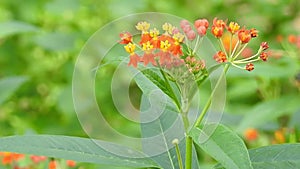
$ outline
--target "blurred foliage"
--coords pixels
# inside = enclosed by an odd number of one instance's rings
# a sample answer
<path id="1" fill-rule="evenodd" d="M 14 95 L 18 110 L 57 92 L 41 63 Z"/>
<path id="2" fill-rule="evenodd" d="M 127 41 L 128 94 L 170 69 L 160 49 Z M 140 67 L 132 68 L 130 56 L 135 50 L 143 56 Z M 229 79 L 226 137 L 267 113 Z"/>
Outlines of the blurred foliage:
<path id="1" fill-rule="evenodd" d="M 84 44 L 92 34 L 104 25 L 120 17 L 138 12 L 160 12 L 172 14 L 185 18 L 191 21 L 200 18 L 207 18 L 211 20 L 216 17 L 249 25 L 260 30 L 260 38 L 270 43 L 270 48 L 284 50 L 276 40 L 277 35 L 300 34 L 300 7 L 297 0 L 269 0 L 265 1 L 255 0 L 214 0 L 210 1 L 200 0 L 173 1 L 165 0 L 158 1 L 148 0 L 103 0 L 99 1 L 89 0 L 29 0 L 25 1 L 19 0 L 0 0 L 0 64 L 1 68 L 0 75 L 0 136 L 30 133 L 58 134 L 86 136 L 79 123 L 73 108 L 71 87 L 73 70 L 76 58 Z M 230 70 L 228 77 L 228 90 L 226 112 L 222 121 L 232 127 L 240 129 L 241 135 L 245 127 L 254 127 L 267 132 L 291 125 L 297 126 L 293 122 L 299 120 L 299 89 L 294 78 L 300 71 L 299 57 L 290 57 L 288 53 L 283 53 L 280 59 L 271 58 L 269 63 L 261 63 L 252 73 Z M 111 76 L 114 68 L 110 67 L 106 72 L 97 75 L 102 80 L 97 85 L 96 96 L 107 119 L 115 127 L 124 132 L 136 133 L 136 125 L 123 120 L 114 108 L 110 94 L 110 86 Z M 251 113 L 255 114 L 273 106 L 269 103 L 278 104 L 279 110 L 275 107 L 258 117 L 267 117 L 258 121 L 251 119 Z M 134 99 L 138 97 L 138 89 L 133 86 Z M 113 35 L 120 32 L 112 32 Z M 284 106 L 290 107 L 285 110 Z M 291 104 L 290 100 L 295 100 Z"/>

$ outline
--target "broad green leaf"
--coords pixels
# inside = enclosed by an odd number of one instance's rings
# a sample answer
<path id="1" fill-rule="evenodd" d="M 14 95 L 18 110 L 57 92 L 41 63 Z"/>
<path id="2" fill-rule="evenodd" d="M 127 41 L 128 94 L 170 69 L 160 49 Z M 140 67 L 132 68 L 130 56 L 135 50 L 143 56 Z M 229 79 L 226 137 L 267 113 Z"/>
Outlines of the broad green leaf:
<path id="1" fill-rule="evenodd" d="M 14 77 L 10 77 L 4 78 L 0 80 L 0 104 L 1 104 L 11 96 L 23 83 L 27 81 L 27 78 L 23 76 L 16 76 Z"/>
<path id="2" fill-rule="evenodd" d="M 220 124 L 209 124 L 204 127 L 204 131 L 199 128 L 193 128 L 190 133 L 195 143 L 201 147 L 204 151 L 210 155 L 219 162 L 226 168 L 231 169 L 252 169 L 248 152 L 246 147 L 242 139 L 238 135 L 228 128 Z M 201 141 L 203 136 L 207 137 L 209 138 L 205 142 Z"/>
<path id="3" fill-rule="evenodd" d="M 20 33 L 31 32 L 37 31 L 38 29 L 34 26 L 27 23 L 22 22 L 18 21 L 7 21 L 9 22 L 4 22 L 0 23 L 0 38 L 1 38 L 12 35 Z"/>
<path id="4" fill-rule="evenodd" d="M 272 168 L 281 169 L 299 169 L 300 167 L 300 144 L 283 144 L 279 145 L 273 145 L 254 149 L 250 149 L 249 152 L 250 158 L 253 165 L 254 169 L 268 169 Z"/>
<path id="5" fill-rule="evenodd" d="M 268 146 L 252 149 L 249 150 L 250 159 L 254 169 L 268 169 L 272 168 L 279 169 L 296 169 L 300 168 L 300 144 L 281 144 L 279 145 L 274 145 Z M 224 169 L 224 168 L 220 163 L 216 165 L 215 164 L 214 169 Z"/>
<path id="6" fill-rule="evenodd" d="M 75 160 L 81 162 L 87 162 L 100 164 L 114 166 L 138 168 L 145 167 L 149 167 L 160 168 L 151 159 L 147 158 L 132 158 L 122 157 L 106 151 L 100 146 L 108 146 L 106 145 L 114 146 L 117 148 L 121 146 L 107 142 L 85 138 L 73 137 L 66 136 L 44 135 L 29 135 L 27 136 L 13 136 L 0 138 L 0 151 L 16 152 L 19 153 L 41 155 L 58 158 L 62 158 L 66 159 Z M 128 149 L 128 153 L 134 151 L 132 150 Z"/>
<path id="7" fill-rule="evenodd" d="M 293 113 L 300 108 L 299 105 L 300 99 L 299 95 L 289 95 L 287 96 L 283 96 L 280 98 L 260 103 L 259 104 L 254 106 L 253 109 L 249 110 L 250 111 L 245 112 L 245 116 L 240 123 L 238 128 L 237 129 L 238 132 L 242 132 L 248 128 L 249 127 L 257 127 L 271 120 L 273 120 L 280 116 L 284 114 L 289 114 Z"/>

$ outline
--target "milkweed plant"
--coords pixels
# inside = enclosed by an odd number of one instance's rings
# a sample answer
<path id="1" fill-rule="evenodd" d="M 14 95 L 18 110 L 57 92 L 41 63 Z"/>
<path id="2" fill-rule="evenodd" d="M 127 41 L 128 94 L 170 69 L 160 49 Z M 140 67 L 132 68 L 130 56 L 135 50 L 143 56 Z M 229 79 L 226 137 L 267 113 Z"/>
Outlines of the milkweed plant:
<path id="1" fill-rule="evenodd" d="M 259 31 L 255 28 L 250 28 L 233 21 L 215 18 L 211 21 L 204 19 L 198 19 L 193 22 L 183 19 L 170 22 L 167 20 L 158 24 L 150 18 L 144 17 L 137 17 L 142 20 L 126 26 L 131 29 L 118 32 L 112 32 L 104 36 L 113 36 L 119 38 L 115 47 L 122 50 L 122 62 L 126 64 L 126 67 L 136 73 L 133 79 L 143 93 L 140 105 L 142 138 L 141 143 L 141 148 L 134 149 L 110 142 L 92 139 L 64 136 L 43 135 L 13 136 L 0 138 L 0 151 L 36 154 L 78 161 L 96 163 L 111 166 L 134 168 L 194 169 L 199 168 L 199 148 L 212 157 L 217 163 L 214 168 L 242 169 L 265 168 L 285 168 L 290 165 L 293 169 L 300 164 L 292 153 L 300 149 L 299 144 L 287 144 L 267 146 L 248 150 L 241 137 L 228 127 L 219 122 L 222 109 L 222 103 L 219 109 L 213 109 L 224 99 L 226 76 L 230 69 L 240 69 L 250 75 L 255 68 L 255 63 L 268 61 L 268 51 L 269 46 L 267 42 L 258 42 Z M 202 86 L 208 82 L 212 82 L 210 94 L 207 98 L 196 99 L 201 96 L 201 91 L 206 89 Z M 82 100 L 84 94 L 80 92 L 80 97 L 73 101 L 85 106 L 76 109 L 80 111 L 90 104 Z M 257 51 L 253 53 L 246 52 L 249 45 Z M 150 121 L 146 121 L 151 114 L 155 117 Z M 74 86 L 73 92 L 77 90 L 80 86 Z M 152 111 L 147 111 L 150 105 Z M 90 112 L 83 116 L 88 117 Z M 158 91 L 159 94 L 152 94 Z M 89 53 L 85 53 L 86 58 Z"/>

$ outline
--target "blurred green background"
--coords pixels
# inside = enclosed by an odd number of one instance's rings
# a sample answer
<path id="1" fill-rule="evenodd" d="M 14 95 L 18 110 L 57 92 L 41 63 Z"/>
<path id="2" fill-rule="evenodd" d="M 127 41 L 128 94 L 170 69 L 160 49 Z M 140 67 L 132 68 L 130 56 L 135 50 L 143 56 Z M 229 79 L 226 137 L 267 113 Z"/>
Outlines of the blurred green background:
<path id="1" fill-rule="evenodd" d="M 80 50 L 92 34 L 106 24 L 120 17 L 134 13 L 149 12 L 159 12 L 172 14 L 192 21 L 199 18 L 208 18 L 211 22 L 214 17 L 236 21 L 249 28 L 254 27 L 260 31 L 258 40 L 253 42 L 255 46 L 259 45 L 260 40 L 269 41 L 271 50 L 280 51 L 281 59 L 272 58 L 269 63 L 258 64 L 257 69 L 251 74 L 236 70 L 231 71 L 228 76 L 228 90 L 226 111 L 223 122 L 229 125 L 240 133 L 249 127 L 254 127 L 263 132 L 270 133 L 282 127 L 298 127 L 297 119 L 299 119 L 299 87 L 295 77 L 300 71 L 298 49 L 285 42 L 283 46 L 276 39 L 278 35 L 282 35 L 284 39 L 291 34 L 300 34 L 300 8 L 298 0 L 230 0 L 226 1 L 218 0 L 209 1 L 205 0 L 163 0 L 157 1 L 147 0 L 28 0 L 0 0 L 0 7 L 0 132 L 0 136 L 37 133 L 42 134 L 59 134 L 81 136 L 86 136 L 77 119 L 73 106 L 71 89 L 73 68 Z M 135 132 L 135 126 L 119 118 L 118 113 L 114 110 L 110 95 L 110 89 L 103 82 L 103 88 L 98 85 L 97 99 L 106 101 L 102 106 L 107 118 L 117 129 Z M 103 74 L 101 81 L 110 81 L 110 74 Z M 289 53 L 285 52 L 283 47 L 289 48 Z M 115 35 L 120 32 L 110 32 Z"/>

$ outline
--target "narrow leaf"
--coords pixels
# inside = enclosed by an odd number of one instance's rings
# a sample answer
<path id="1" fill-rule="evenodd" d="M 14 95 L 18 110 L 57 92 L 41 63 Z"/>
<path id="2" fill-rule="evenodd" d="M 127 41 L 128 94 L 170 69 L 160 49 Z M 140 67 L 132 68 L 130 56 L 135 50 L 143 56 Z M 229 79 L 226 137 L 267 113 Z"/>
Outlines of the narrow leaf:
<path id="1" fill-rule="evenodd" d="M 64 136 L 46 135 L 29 135 L 27 136 L 13 136 L 0 138 L 0 151 L 16 152 L 19 153 L 41 155 L 58 158 L 62 158 L 66 159 L 75 160 L 81 162 L 87 162 L 100 164 L 114 166 L 138 168 L 145 167 L 150 167 L 159 168 L 151 159 L 147 158 L 134 158 L 122 157 L 112 153 L 108 152 L 101 147 L 104 146 L 110 146 L 121 147 L 118 145 L 113 145 L 112 143 L 84 138 Z M 128 149 L 128 153 L 133 151 Z"/>
<path id="2" fill-rule="evenodd" d="M 248 152 L 246 147 L 244 143 L 240 137 L 235 133 L 228 128 L 220 124 L 209 124 L 202 130 L 199 128 L 193 128 L 190 133 L 196 144 L 200 146 L 204 151 L 210 155 L 219 162 L 226 168 L 231 169 L 252 169 Z M 203 136 L 209 138 L 204 143 L 202 140 Z"/>
<path id="3" fill-rule="evenodd" d="M 163 70 L 155 72 L 154 69 L 145 69 L 141 71 L 145 76 L 163 92 L 168 96 L 179 106 L 179 101 L 175 93 L 171 83 L 169 85 L 166 81 L 162 76 Z M 171 81 L 169 80 L 168 80 L 169 82 Z M 159 73 L 160 72 L 162 73 Z M 175 84 L 174 85 L 175 87 Z"/>
<path id="4" fill-rule="evenodd" d="M 2 38 L 11 35 L 20 33 L 31 32 L 37 31 L 38 29 L 34 26 L 27 23 L 22 22 L 18 21 L 8 21 L 10 22 L 6 22 L 0 23 L 0 38 Z"/>

